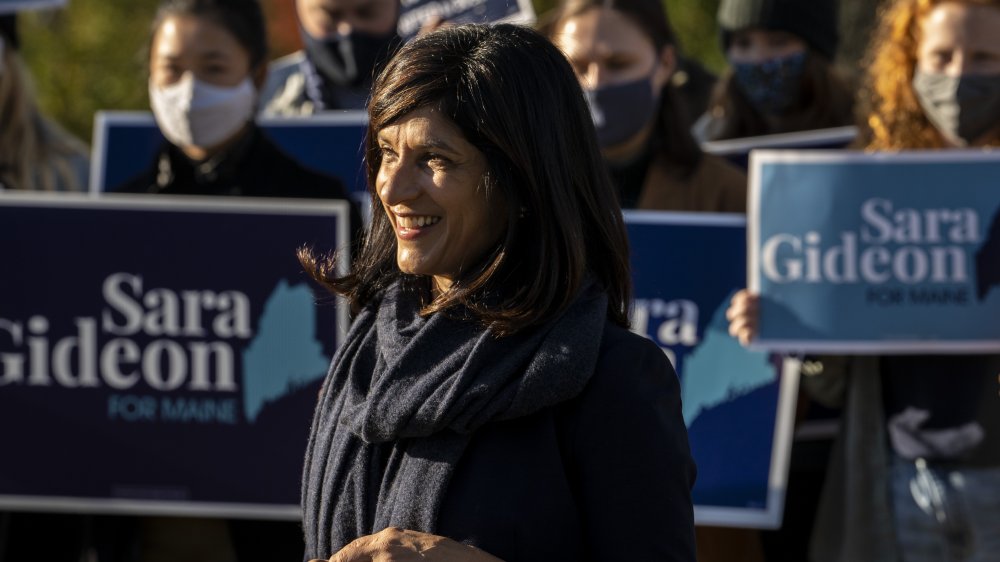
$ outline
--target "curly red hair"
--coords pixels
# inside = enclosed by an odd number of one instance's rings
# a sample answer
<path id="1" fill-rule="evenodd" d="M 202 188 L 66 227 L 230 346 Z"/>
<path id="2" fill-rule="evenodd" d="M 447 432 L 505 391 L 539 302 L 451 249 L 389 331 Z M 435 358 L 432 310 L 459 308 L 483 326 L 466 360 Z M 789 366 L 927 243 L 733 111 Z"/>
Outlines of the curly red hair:
<path id="1" fill-rule="evenodd" d="M 944 148 L 948 144 L 927 118 L 914 92 L 912 85 L 920 40 L 921 22 L 935 7 L 946 2 L 956 2 L 989 6 L 1000 9 L 1000 0 L 895 0 L 882 9 L 879 25 L 873 36 L 868 57 L 864 99 L 869 105 L 865 109 L 869 130 L 868 148 L 874 150 L 927 149 Z"/>

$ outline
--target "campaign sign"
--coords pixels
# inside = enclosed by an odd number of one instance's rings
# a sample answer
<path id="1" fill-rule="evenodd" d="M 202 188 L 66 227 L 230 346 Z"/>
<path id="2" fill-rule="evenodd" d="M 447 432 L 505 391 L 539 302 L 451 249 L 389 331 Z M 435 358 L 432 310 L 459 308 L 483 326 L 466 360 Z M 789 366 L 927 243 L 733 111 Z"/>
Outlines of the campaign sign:
<path id="1" fill-rule="evenodd" d="M 751 150 L 758 149 L 835 149 L 848 147 L 857 137 L 857 128 L 853 126 L 841 127 L 786 133 L 703 142 L 701 146 L 705 152 L 721 156 L 745 170 L 749 168 L 749 157 Z"/>
<path id="2" fill-rule="evenodd" d="M 10 14 L 25 11 L 47 9 L 64 7 L 67 0 L 0 0 L 0 15 Z"/>
<path id="3" fill-rule="evenodd" d="M 0 427 L 4 427 L 0 485 L 0 508 L 9 509 L 273 518 L 298 518 L 301 465 L 319 388 L 333 353 L 347 330 L 347 309 L 331 297 L 315 293 L 295 256 L 298 246 L 333 249 L 349 240 L 347 202 L 110 195 L 100 198 L 54 194 L 50 197 L 7 193 L 0 196 L 0 235 L 9 242 L 0 251 L 4 268 L 0 298 Z"/>
<path id="4" fill-rule="evenodd" d="M 535 13 L 530 0 L 400 0 L 400 14 L 397 26 L 398 33 L 404 41 L 408 41 L 417 35 L 423 26 L 435 18 L 454 24 L 483 23 L 498 23 L 503 22 L 529 25 L 535 23 Z"/>
<path id="5" fill-rule="evenodd" d="M 363 166 L 363 141 L 367 125 L 367 114 L 363 111 L 340 111 L 324 113 L 306 118 L 261 117 L 256 122 L 267 136 L 288 154 L 306 167 L 338 178 L 359 203 L 369 203 Z M 110 191 L 155 165 L 154 158 L 165 141 L 150 112 L 100 111 L 95 116 L 90 186 L 90 192 L 97 193 Z"/>
<path id="6" fill-rule="evenodd" d="M 1000 191 L 1000 154 L 975 151 L 942 151 L 878 154 L 837 152 L 755 152 L 752 160 L 749 286 L 761 294 L 759 345 L 766 348 L 826 352 L 876 353 L 993 352 L 1000 350 Z"/>
<path id="7" fill-rule="evenodd" d="M 655 341 L 673 363 L 680 379 L 684 417 L 698 474 L 693 493 L 697 524 L 766 528 L 781 527 L 798 373 L 792 361 L 745 348 L 729 334 L 725 311 L 733 294 L 744 286 L 746 261 L 746 220 L 740 215 L 630 211 L 625 213 L 630 242 L 635 296 L 632 313 L 633 330 Z"/>

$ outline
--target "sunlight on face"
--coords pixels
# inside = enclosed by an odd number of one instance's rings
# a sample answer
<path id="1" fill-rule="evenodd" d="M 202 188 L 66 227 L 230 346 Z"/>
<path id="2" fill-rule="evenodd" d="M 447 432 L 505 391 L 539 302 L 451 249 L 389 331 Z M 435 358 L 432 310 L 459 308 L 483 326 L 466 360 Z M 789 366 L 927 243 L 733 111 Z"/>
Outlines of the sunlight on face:
<path id="1" fill-rule="evenodd" d="M 935 7 L 921 22 L 921 37 L 917 50 L 917 66 L 923 73 L 952 75 L 977 74 L 985 75 L 1000 74 L 1000 8 L 990 6 L 960 2 L 945 2 Z"/>
<path id="2" fill-rule="evenodd" d="M 607 8 L 592 8 L 562 21 L 553 35 L 553 41 L 567 56 L 582 86 L 591 88 L 622 83 L 650 76 L 657 63 L 657 53 L 653 43 L 641 29 L 620 12 Z"/>
<path id="3" fill-rule="evenodd" d="M 196 79 L 215 86 L 226 87 L 236 86 L 250 75 L 250 54 L 228 30 L 207 19 L 194 16 L 168 16 L 154 33 L 150 55 L 150 75 L 153 84 L 161 88 L 177 83 L 186 72 L 191 72 Z"/>
<path id="4" fill-rule="evenodd" d="M 434 110 L 423 108 L 413 111 L 378 132 L 377 138 L 381 152 L 381 161 L 375 184 L 376 190 L 397 238 L 397 262 L 400 270 L 406 273 L 432 276 L 438 289 L 446 289 L 456 277 L 479 263 L 491 248 L 498 243 L 506 228 L 507 210 L 499 193 L 487 194 L 482 184 L 487 165 L 485 155 L 467 141 L 456 125 Z"/>

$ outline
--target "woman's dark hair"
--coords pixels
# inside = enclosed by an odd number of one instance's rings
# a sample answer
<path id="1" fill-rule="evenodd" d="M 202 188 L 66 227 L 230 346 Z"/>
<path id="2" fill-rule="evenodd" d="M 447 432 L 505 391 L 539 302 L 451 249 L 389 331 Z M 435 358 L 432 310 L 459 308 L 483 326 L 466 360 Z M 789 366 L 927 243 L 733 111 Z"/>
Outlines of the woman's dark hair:
<path id="1" fill-rule="evenodd" d="M 731 69 L 727 70 L 717 85 L 707 111 L 708 115 L 721 124 L 717 128 L 713 128 L 709 140 L 720 140 L 843 126 L 854 124 L 853 103 L 854 96 L 847 84 L 836 72 L 828 58 L 810 47 L 805 64 L 800 95 L 796 105 L 783 115 L 776 127 L 754 108 L 737 82 Z"/>
<path id="2" fill-rule="evenodd" d="M 377 77 L 368 109 L 369 123 L 365 147 L 368 183 L 374 209 L 373 218 L 350 274 L 337 278 L 332 261 L 302 250 L 300 259 L 309 273 L 337 294 L 347 296 L 355 308 L 376 300 L 380 292 L 402 275 L 396 263 L 396 236 L 373 187 L 382 159 L 376 135 L 414 110 L 429 107 L 452 121 L 487 160 L 487 170 L 483 180 L 484 196 L 497 189 L 506 203 L 507 223 L 503 238 L 476 269 L 464 272 L 451 288 L 424 306 L 423 314 L 463 308 L 499 335 L 508 335 L 549 320 L 568 307 L 590 275 L 609 296 L 608 318 L 626 327 L 631 284 L 628 248 L 623 218 L 599 152 L 590 114 L 578 83 L 565 57 L 545 38 L 530 29 L 512 25 L 469 25 L 438 30 L 405 45 Z"/>
<path id="3" fill-rule="evenodd" d="M 231 33 L 249 54 L 250 68 L 255 69 L 266 63 L 268 51 L 266 23 L 258 0 L 163 0 L 159 5 L 153 22 L 151 37 L 155 34 L 167 17 L 190 16 L 208 19 Z"/>
<path id="4" fill-rule="evenodd" d="M 620 12 L 639 28 L 652 43 L 658 55 L 666 47 L 673 46 L 678 60 L 682 51 L 661 0 L 563 0 L 555 9 L 547 14 L 540 26 L 541 31 L 552 39 L 564 21 L 594 8 L 606 8 Z M 654 135 L 655 147 L 677 176 L 684 178 L 693 173 L 700 161 L 702 154 L 699 146 L 691 134 L 681 112 L 681 103 L 677 94 L 668 81 L 660 93 L 660 103 Z"/>

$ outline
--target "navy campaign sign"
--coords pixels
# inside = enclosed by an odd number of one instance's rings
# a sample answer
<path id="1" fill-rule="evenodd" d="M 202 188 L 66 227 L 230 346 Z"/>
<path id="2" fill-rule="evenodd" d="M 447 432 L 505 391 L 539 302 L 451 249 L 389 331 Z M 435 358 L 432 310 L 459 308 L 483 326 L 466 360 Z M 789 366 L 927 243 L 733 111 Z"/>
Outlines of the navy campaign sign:
<path id="1" fill-rule="evenodd" d="M 693 493 L 696 523 L 710 525 L 770 528 L 781 526 L 798 376 L 797 366 L 790 360 L 746 349 L 729 334 L 725 312 L 733 294 L 743 286 L 746 273 L 746 220 L 740 215 L 627 211 L 625 217 L 629 236 L 635 295 L 631 318 L 634 331 L 655 341 L 670 359 L 680 378 L 684 418 L 698 474 Z"/>
<path id="2" fill-rule="evenodd" d="M 4 462 L 0 464 L 0 504 L 2 508 L 277 518 L 297 518 L 301 464 L 317 394 L 332 355 L 347 329 L 346 309 L 330 296 L 317 298 L 294 254 L 302 244 L 331 250 L 349 241 L 346 202 L 196 197 L 35 195 L 6 193 L 0 196 L 0 237 L 8 241 L 0 251 L 4 270 L 0 300 L 0 427 L 4 427 Z"/>
<path id="3" fill-rule="evenodd" d="M 755 151 L 752 160 L 750 212 L 751 221 L 749 287 L 761 295 L 758 345 L 766 349 L 845 353 L 984 353 L 1000 351 L 1000 198 L 1000 155 L 990 151 L 939 151 L 868 154 L 839 151 Z"/>
<path id="4" fill-rule="evenodd" d="M 436 18 L 454 24 L 483 23 L 498 23 L 503 22 L 529 25 L 535 23 L 535 12 L 530 0 L 401 0 L 397 31 L 404 42 L 414 38 L 424 25 Z"/>
<path id="5" fill-rule="evenodd" d="M 257 120 L 258 125 L 279 147 L 306 167 L 339 178 L 355 199 L 364 206 L 369 203 L 363 166 L 363 141 L 367 125 L 367 114 L 363 111 L 338 111 L 302 118 L 263 117 Z M 95 116 L 90 185 L 90 192 L 99 193 L 113 190 L 141 172 L 150 168 L 158 150 L 165 141 L 150 112 L 100 111 Z"/>

